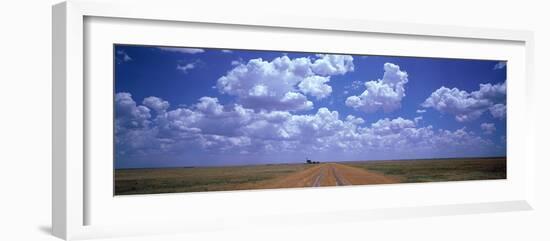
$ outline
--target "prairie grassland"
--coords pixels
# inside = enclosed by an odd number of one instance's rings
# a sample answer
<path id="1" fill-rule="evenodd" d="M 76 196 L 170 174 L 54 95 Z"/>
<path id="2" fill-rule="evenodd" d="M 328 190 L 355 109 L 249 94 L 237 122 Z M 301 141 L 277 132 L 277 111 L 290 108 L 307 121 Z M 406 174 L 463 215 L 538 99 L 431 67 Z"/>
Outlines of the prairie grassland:
<path id="1" fill-rule="evenodd" d="M 380 173 L 386 175 L 395 177 L 400 179 L 402 183 L 432 182 L 453 181 L 476 180 L 506 179 L 506 157 L 496 157 L 494 158 L 474 158 L 448 159 L 412 160 L 380 161 L 346 162 L 345 164 L 350 166 L 357 167 Z"/>
<path id="2" fill-rule="evenodd" d="M 301 164 L 288 164 L 218 167 L 172 168 L 146 169 L 115 169 L 115 195 L 166 193 L 216 191 L 241 190 L 298 187 L 312 187 L 317 179 L 324 186 L 334 186 L 331 181 L 331 176 L 326 167 L 333 167 L 338 169 L 339 177 L 355 185 L 362 185 L 382 183 L 409 183 L 501 179 L 506 179 L 506 157 L 492 158 L 435 159 L 427 160 L 404 160 L 337 162 L 339 164 L 329 164 L 325 163 L 313 165 Z M 380 182 L 374 179 L 383 179 L 387 181 Z"/>
<path id="3" fill-rule="evenodd" d="M 115 169 L 115 195 L 136 194 L 170 193 L 179 192 L 194 192 L 211 191 L 232 190 L 255 189 L 256 184 L 293 173 L 302 171 L 313 166 L 304 164 L 278 164 L 274 165 L 266 165 L 219 167 L 170 168 L 146 169 Z"/>

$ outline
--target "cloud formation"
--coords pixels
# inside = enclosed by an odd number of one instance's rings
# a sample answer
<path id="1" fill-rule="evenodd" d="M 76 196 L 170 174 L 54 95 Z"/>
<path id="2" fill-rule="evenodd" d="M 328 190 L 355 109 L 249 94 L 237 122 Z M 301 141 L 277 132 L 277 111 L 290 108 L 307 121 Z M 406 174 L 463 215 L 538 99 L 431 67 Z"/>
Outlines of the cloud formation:
<path id="1" fill-rule="evenodd" d="M 131 61 L 134 60 L 126 53 L 127 52 L 123 50 L 120 50 L 116 51 L 116 57 L 117 63 L 119 63 Z"/>
<path id="2" fill-rule="evenodd" d="M 193 54 L 202 53 L 206 51 L 203 49 L 197 48 L 193 48 L 175 47 L 158 47 L 157 49 L 168 52 L 172 52 L 186 54 Z"/>
<path id="3" fill-rule="evenodd" d="M 479 90 L 468 92 L 455 88 L 450 89 L 444 86 L 433 92 L 421 105 L 424 108 L 432 108 L 442 113 L 446 113 L 454 115 L 456 120 L 460 122 L 465 122 L 474 120 L 479 118 L 485 111 L 489 110 L 494 117 L 499 118 L 504 118 L 506 113 L 506 82 L 492 85 L 493 84 L 479 84 Z"/>
<path id="4" fill-rule="evenodd" d="M 163 113 L 170 107 L 169 102 L 165 101 L 160 98 L 152 96 L 145 98 L 142 103 L 144 106 L 155 111 L 157 112 L 155 113 Z M 128 98 L 131 98 L 131 96 L 128 96 Z"/>
<path id="5" fill-rule="evenodd" d="M 319 57 L 310 65 L 313 72 L 319 75 L 325 76 L 332 75 L 342 75 L 348 72 L 354 71 L 353 57 L 349 55 L 320 54 L 317 54 L 316 57 Z"/>
<path id="6" fill-rule="evenodd" d="M 507 62 L 505 61 L 502 61 L 498 62 L 496 65 L 495 63 L 494 69 L 496 70 L 505 68 L 507 66 Z"/>
<path id="7" fill-rule="evenodd" d="M 341 75 L 354 70 L 353 57 L 342 55 L 317 55 L 317 59 L 311 59 L 306 57 L 291 59 L 287 56 L 277 57 L 271 61 L 267 61 L 260 58 L 250 60 L 246 63 L 234 62 L 235 67 L 226 74 L 218 79 L 216 87 L 221 93 L 236 96 L 240 104 L 247 108 L 251 108 L 255 110 L 273 110 L 294 111 L 309 110 L 313 108 L 313 102 L 309 101 L 306 95 L 312 96 L 318 99 L 324 98 L 330 95 L 332 91 L 332 87 L 328 84 L 331 75 Z"/>
<path id="8" fill-rule="evenodd" d="M 332 91 L 332 87 L 324 83 L 326 83 L 330 81 L 330 77 L 316 76 L 311 76 L 309 77 L 308 77 L 303 80 L 298 84 L 299 90 L 306 94 L 316 97 L 317 99 L 321 99 L 326 97 L 330 95 Z"/>
<path id="9" fill-rule="evenodd" d="M 401 106 L 401 101 L 405 95 L 405 85 L 408 81 L 408 74 L 404 71 L 402 71 L 398 65 L 391 63 L 384 63 L 384 74 L 382 79 L 368 81 L 364 83 L 365 91 L 358 96 L 350 96 L 346 99 L 345 104 L 350 107 L 368 113 L 376 112 L 381 109 L 385 112 L 391 112 L 400 108 Z"/>
<path id="10" fill-rule="evenodd" d="M 496 104 L 490 107 L 489 106 L 489 110 L 492 116 L 499 119 L 504 119 L 506 116 L 506 109 L 507 109 L 505 104 Z"/>
<path id="11" fill-rule="evenodd" d="M 119 130 L 134 129 L 140 128 L 144 128 L 148 127 L 150 120 L 149 120 L 151 116 L 150 111 L 147 107 L 143 106 L 138 106 L 132 98 L 131 93 L 122 92 L 115 95 L 115 107 L 116 113 L 115 128 Z"/>
<path id="12" fill-rule="evenodd" d="M 496 128 L 494 123 L 482 123 L 480 126 L 480 127 L 484 134 L 489 135 L 496 131 Z"/>
<path id="13" fill-rule="evenodd" d="M 176 69 L 177 69 L 183 72 L 184 73 L 188 73 L 188 71 L 193 69 L 196 68 L 196 63 L 191 63 L 183 64 L 183 65 L 178 63 L 176 67 Z"/>
<path id="14" fill-rule="evenodd" d="M 389 151 L 397 156 L 405 154 L 415 155 L 454 154 L 459 155 L 463 152 L 472 153 L 483 153 L 495 147 L 493 143 L 464 128 L 455 130 L 434 129 L 431 125 L 419 126 L 420 118 L 411 120 L 400 117 L 392 119 L 386 118 L 374 122 L 369 125 L 361 118 L 352 115 L 340 116 L 339 112 L 324 107 L 311 114 L 295 114 L 288 111 L 274 110 L 265 110 L 255 111 L 238 104 L 222 105 L 217 98 L 204 96 L 191 106 L 171 109 L 168 102 L 157 97 L 147 97 L 142 101 L 143 105 L 138 105 L 129 93 L 117 93 L 115 98 L 116 108 L 116 148 L 118 156 L 154 155 L 155 153 L 194 152 L 230 154 L 256 154 L 275 155 L 279 153 L 323 153 L 329 157 L 331 153 L 368 154 L 369 158 L 387 157 Z"/>

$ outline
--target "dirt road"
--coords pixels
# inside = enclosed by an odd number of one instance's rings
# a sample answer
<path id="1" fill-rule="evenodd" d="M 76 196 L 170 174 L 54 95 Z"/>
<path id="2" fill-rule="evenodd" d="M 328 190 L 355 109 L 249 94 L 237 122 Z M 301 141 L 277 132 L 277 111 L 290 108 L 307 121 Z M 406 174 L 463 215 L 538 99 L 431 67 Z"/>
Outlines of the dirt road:
<path id="1" fill-rule="evenodd" d="M 352 185 L 377 184 L 397 183 L 400 181 L 396 178 L 390 177 L 381 174 L 358 168 L 348 166 L 343 164 L 331 163 L 326 163 L 324 164 L 317 164 L 312 167 L 300 172 L 272 180 L 262 184 L 257 188 L 278 188 L 301 187 L 337 186 Z"/>

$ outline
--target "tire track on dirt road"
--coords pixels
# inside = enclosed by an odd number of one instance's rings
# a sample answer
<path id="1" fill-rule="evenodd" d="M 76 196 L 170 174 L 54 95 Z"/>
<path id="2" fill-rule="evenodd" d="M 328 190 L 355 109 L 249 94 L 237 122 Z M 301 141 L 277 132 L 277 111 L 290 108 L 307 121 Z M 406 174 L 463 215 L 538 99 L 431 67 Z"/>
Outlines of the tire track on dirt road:
<path id="1" fill-rule="evenodd" d="M 354 167 L 339 163 L 323 163 L 321 164 L 313 164 L 308 168 L 302 171 L 297 172 L 258 184 L 254 188 L 283 188 L 306 187 L 342 186 L 351 185 L 382 184 L 397 183 L 401 181 L 396 178 L 367 170 Z"/>
<path id="2" fill-rule="evenodd" d="M 339 186 L 350 185 L 352 184 L 348 181 L 342 176 L 340 174 L 334 166 L 334 165 L 329 166 L 331 167 L 332 175 L 333 173 L 336 182 L 336 186 Z"/>
<path id="3" fill-rule="evenodd" d="M 319 168 L 319 172 L 318 172 L 316 177 L 312 185 L 312 187 L 317 187 L 321 186 L 321 183 L 323 179 L 324 175 L 325 166 L 321 166 L 323 167 Z"/>

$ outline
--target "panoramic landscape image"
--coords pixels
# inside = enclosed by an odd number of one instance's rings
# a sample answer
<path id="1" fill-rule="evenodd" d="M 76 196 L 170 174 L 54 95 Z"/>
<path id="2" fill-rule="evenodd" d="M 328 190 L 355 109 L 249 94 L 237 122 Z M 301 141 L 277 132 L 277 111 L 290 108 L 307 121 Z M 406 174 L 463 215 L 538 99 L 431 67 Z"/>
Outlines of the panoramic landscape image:
<path id="1" fill-rule="evenodd" d="M 155 46 L 115 44 L 113 48 L 114 82 L 114 195 L 222 191 L 382 184 L 506 179 L 506 61 L 417 57 L 409 57 L 324 53 Z"/>

